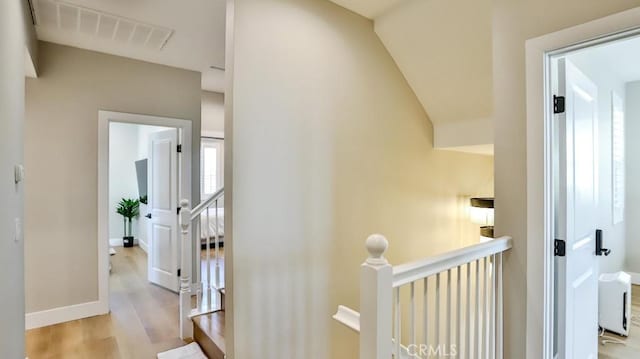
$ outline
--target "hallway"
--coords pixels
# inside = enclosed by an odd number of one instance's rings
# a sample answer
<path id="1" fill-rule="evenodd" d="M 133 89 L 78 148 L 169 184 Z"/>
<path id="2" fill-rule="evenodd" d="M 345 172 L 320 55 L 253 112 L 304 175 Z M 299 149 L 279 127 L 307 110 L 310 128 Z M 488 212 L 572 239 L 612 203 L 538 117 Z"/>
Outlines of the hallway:
<path id="1" fill-rule="evenodd" d="M 110 277 L 110 292 L 111 314 L 89 318 L 31 330 L 26 332 L 26 351 L 29 359 L 124 358 L 157 358 L 155 354 L 184 344 L 179 338 L 178 327 L 178 295 L 148 283 L 146 253 L 136 246 L 131 248 L 116 247 L 117 255 L 111 256 L 112 270 Z"/>

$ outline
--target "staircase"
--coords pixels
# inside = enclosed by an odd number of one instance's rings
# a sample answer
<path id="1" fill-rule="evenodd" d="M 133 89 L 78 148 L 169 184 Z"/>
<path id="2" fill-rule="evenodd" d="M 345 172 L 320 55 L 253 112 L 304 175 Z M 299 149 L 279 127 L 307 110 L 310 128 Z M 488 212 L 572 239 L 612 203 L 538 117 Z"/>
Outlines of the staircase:
<path id="1" fill-rule="evenodd" d="M 512 248 L 511 237 L 503 237 L 414 262 L 391 266 L 384 256 L 389 243 L 382 235 L 372 235 L 366 240 L 369 257 L 361 267 L 360 312 L 340 305 L 334 319 L 360 335 L 360 359 L 418 359 L 451 357 L 462 358 L 480 358 L 503 359 L 503 293 L 502 268 L 503 254 Z"/>
<path id="2" fill-rule="evenodd" d="M 196 341 L 207 356 L 212 359 L 223 359 L 225 355 L 225 321 L 224 256 L 222 247 L 224 235 L 224 209 L 223 205 L 224 189 L 221 189 L 191 210 L 188 200 L 181 201 L 180 222 L 182 233 L 182 249 L 180 287 L 180 332 L 182 340 L 192 338 Z M 191 259 L 195 251 L 195 258 Z"/>
<path id="3" fill-rule="evenodd" d="M 224 335 L 225 327 L 224 294 L 224 288 L 220 292 L 222 310 L 216 311 L 210 313 L 193 316 L 192 319 L 194 327 L 193 338 L 197 342 L 209 359 L 224 359 L 226 351 Z"/>

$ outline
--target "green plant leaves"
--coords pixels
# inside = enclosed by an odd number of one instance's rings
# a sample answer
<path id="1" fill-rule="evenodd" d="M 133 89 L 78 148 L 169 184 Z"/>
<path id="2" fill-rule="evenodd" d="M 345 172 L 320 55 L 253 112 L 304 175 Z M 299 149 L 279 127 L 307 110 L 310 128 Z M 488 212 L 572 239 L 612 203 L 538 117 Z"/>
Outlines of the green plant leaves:
<path id="1" fill-rule="evenodd" d="M 134 218 L 139 216 L 139 207 L 140 201 L 137 199 L 127 199 L 123 198 L 119 203 L 117 209 L 116 207 L 116 212 L 126 218 L 130 220 Z"/>

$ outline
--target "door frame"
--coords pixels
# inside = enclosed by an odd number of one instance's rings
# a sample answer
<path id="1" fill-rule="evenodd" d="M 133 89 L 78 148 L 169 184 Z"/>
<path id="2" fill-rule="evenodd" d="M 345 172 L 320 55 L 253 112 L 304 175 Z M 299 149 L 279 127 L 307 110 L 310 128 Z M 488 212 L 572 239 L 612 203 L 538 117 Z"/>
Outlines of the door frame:
<path id="1" fill-rule="evenodd" d="M 526 354 L 528 359 L 553 359 L 553 351 L 554 265 L 553 200 L 552 123 L 553 117 L 551 84 L 551 58 L 565 53 L 621 39 L 640 35 L 640 7 L 528 40 L 525 44 L 526 60 L 527 154 L 527 273 Z"/>
<path id="2" fill-rule="evenodd" d="M 113 122 L 166 127 L 178 129 L 178 142 L 182 144 L 183 150 L 178 156 L 178 177 L 179 181 L 178 202 L 183 198 L 191 198 L 192 157 L 192 122 L 188 120 L 173 118 L 99 110 L 98 121 L 98 290 L 99 304 L 102 313 L 109 313 L 109 307 L 109 217 L 109 134 L 110 128 L 109 124 Z M 186 268 L 191 268 L 191 251 L 188 250 Z M 177 239 L 181 241 L 180 234 Z M 181 258 L 180 253 L 177 258 Z"/>

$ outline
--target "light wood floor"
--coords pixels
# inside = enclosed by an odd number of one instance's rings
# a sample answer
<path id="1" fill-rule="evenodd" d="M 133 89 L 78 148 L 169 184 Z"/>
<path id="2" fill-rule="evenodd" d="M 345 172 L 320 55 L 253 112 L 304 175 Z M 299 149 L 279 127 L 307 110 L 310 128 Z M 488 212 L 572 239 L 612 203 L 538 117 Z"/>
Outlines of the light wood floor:
<path id="1" fill-rule="evenodd" d="M 602 345 L 599 340 L 598 346 L 599 350 L 599 359 L 625 359 L 640 358 L 640 327 L 634 324 L 635 320 L 630 324 L 629 331 L 629 337 L 625 338 L 612 333 L 606 332 L 605 335 L 611 337 L 619 339 L 626 343 L 626 345 L 615 344 L 609 343 L 605 345 Z M 640 316 L 640 286 L 633 285 L 632 288 L 632 309 L 631 307 L 632 316 Z"/>
<path id="2" fill-rule="evenodd" d="M 114 358 L 131 359 L 156 358 L 157 353 L 183 345 L 183 341 L 179 337 L 179 304 L 178 295 L 147 282 L 147 269 L 146 254 L 139 247 L 127 248 L 117 247 L 117 255 L 111 256 L 112 270 L 110 278 L 110 297 L 111 313 L 107 315 L 84 319 L 61 324 L 27 331 L 26 336 L 27 354 L 30 359 L 73 359 L 77 358 L 88 359 Z"/>

